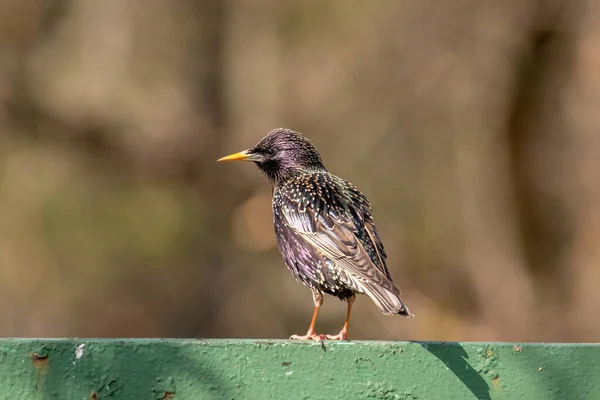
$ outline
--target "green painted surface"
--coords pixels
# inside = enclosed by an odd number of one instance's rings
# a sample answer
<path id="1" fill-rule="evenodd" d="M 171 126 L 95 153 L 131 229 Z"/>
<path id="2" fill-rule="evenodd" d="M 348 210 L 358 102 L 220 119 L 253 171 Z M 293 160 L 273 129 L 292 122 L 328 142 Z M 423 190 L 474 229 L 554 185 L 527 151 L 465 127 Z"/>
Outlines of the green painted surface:
<path id="1" fill-rule="evenodd" d="M 366 342 L 325 343 L 325 348 L 316 343 L 258 340 L 203 340 L 33 339 L 1 339 L 0 344 L 0 399 L 20 400 L 53 399 L 67 400 L 112 399 L 142 400 L 147 399 L 379 399 L 384 400 L 445 399 L 600 399 L 600 345 L 565 344 L 452 343 Z"/>

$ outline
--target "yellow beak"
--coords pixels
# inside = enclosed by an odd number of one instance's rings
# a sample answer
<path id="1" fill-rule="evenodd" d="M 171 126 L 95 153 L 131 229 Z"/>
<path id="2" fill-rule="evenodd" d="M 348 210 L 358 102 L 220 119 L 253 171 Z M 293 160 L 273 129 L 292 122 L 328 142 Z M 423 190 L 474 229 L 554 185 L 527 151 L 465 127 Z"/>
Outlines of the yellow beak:
<path id="1" fill-rule="evenodd" d="M 251 161 L 251 155 L 248 150 L 247 150 L 239 152 L 229 155 L 228 155 L 217 160 L 218 162 L 227 161 L 241 161 L 246 160 Z"/>

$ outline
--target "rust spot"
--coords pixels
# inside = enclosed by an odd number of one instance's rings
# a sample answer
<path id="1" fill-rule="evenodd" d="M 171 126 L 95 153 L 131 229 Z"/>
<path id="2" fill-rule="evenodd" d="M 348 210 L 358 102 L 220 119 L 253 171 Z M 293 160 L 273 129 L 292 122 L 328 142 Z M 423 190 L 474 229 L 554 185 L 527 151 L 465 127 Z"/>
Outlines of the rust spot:
<path id="1" fill-rule="evenodd" d="M 522 350 L 521 346 L 513 345 L 512 350 L 515 352 L 521 352 L 521 348 Z"/>
<path id="2" fill-rule="evenodd" d="M 31 353 L 31 359 L 35 367 L 43 367 L 47 365 L 49 356 L 47 354 L 43 355 L 38 355 L 40 354 L 33 352 L 35 353 Z"/>
<path id="3" fill-rule="evenodd" d="M 490 357 L 494 356 L 494 352 L 490 349 L 488 348 L 486 351 L 486 357 Z"/>
<path id="4" fill-rule="evenodd" d="M 99 398 L 98 394 L 94 391 L 93 391 L 90 396 L 90 400 L 98 400 Z"/>
<path id="5" fill-rule="evenodd" d="M 173 398 L 174 394 L 174 393 L 167 391 L 163 394 L 165 395 L 159 400 L 167 400 Z"/>
<path id="6" fill-rule="evenodd" d="M 500 379 L 497 375 L 492 381 L 492 388 L 497 392 L 502 390 L 502 388 L 500 383 Z"/>
<path id="7" fill-rule="evenodd" d="M 29 355 L 36 370 L 35 377 L 36 375 L 36 384 L 35 386 L 37 391 L 43 391 L 49 358 L 48 353 L 40 355 L 39 353 L 34 352 Z"/>

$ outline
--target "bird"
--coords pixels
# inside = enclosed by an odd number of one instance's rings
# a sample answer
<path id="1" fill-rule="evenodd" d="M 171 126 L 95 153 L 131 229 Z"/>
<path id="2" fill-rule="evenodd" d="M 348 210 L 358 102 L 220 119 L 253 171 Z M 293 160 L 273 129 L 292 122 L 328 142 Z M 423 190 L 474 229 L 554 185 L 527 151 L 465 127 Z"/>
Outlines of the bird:
<path id="1" fill-rule="evenodd" d="M 303 335 L 292 335 L 289 339 L 302 340 L 347 340 L 352 307 L 358 294 L 367 295 L 384 315 L 415 316 L 400 299 L 400 291 L 393 281 L 386 263 L 387 257 L 384 247 L 374 223 L 372 207 L 366 196 L 353 184 L 329 172 L 326 168 L 319 152 L 312 142 L 302 134 L 286 128 L 279 128 L 271 131 L 252 148 L 223 157 L 217 161 L 252 161 L 265 174 L 272 187 L 272 204 L 275 233 L 279 249 L 286 265 L 298 281 L 311 289 L 314 303 L 314 311 L 307 333 Z M 324 293 L 347 302 L 347 311 L 344 325 L 338 334 L 326 335 L 316 333 L 315 326 Z"/>

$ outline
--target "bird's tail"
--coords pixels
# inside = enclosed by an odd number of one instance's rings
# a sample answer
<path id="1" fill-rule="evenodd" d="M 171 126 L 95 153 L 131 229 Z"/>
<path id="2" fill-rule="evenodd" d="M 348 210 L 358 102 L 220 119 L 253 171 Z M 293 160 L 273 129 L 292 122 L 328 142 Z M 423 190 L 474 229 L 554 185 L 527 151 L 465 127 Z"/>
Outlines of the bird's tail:
<path id="1" fill-rule="evenodd" d="M 407 317 L 414 317 L 414 315 L 404 303 L 400 300 L 399 295 L 383 287 L 377 285 L 367 284 L 363 285 L 364 291 L 374 302 L 383 314 L 388 315 L 399 315 Z"/>
<path id="2" fill-rule="evenodd" d="M 401 300 L 402 308 L 397 314 L 398 315 L 399 315 L 412 318 L 415 317 L 415 316 L 403 302 Z"/>

